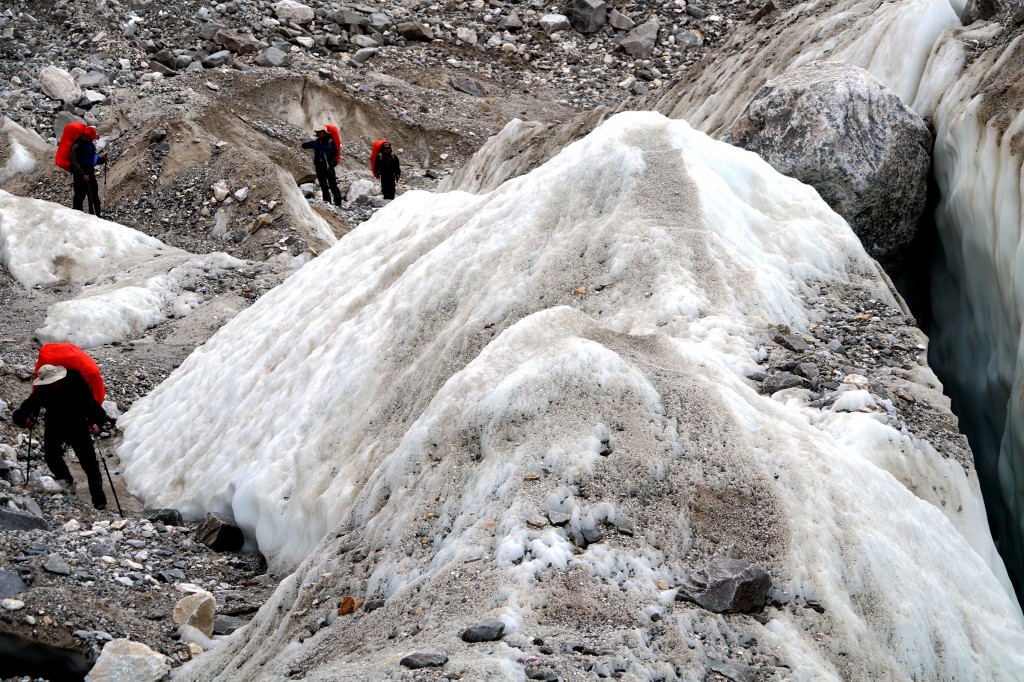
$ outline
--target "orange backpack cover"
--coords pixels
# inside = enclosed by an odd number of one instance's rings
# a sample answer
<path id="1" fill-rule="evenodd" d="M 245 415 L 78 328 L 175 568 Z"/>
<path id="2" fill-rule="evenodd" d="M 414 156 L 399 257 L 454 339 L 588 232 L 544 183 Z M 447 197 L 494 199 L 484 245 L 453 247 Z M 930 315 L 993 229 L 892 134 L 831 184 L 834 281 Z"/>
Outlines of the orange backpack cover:
<path id="1" fill-rule="evenodd" d="M 69 343 L 50 343 L 44 345 L 40 348 L 33 378 L 37 376 L 40 367 L 47 364 L 66 368 L 79 372 L 90 389 L 97 403 L 102 405 L 105 395 L 105 386 L 97 364 L 88 354 L 76 345 Z"/>
<path id="2" fill-rule="evenodd" d="M 390 141 L 386 139 L 380 139 L 375 141 L 374 142 L 372 148 L 370 159 L 370 167 L 374 177 L 379 177 L 379 173 L 375 169 L 376 158 L 382 145 Z"/>
<path id="3" fill-rule="evenodd" d="M 63 170 L 70 172 L 72 167 L 71 149 L 76 140 L 80 137 L 87 126 L 84 122 L 78 121 L 73 121 L 65 126 L 62 132 L 55 159 L 55 164 Z"/>
<path id="4" fill-rule="evenodd" d="M 325 126 L 335 143 L 337 151 L 333 164 L 335 165 L 340 162 L 341 154 L 341 142 L 340 131 L 338 127 L 334 125 L 329 124 Z"/>

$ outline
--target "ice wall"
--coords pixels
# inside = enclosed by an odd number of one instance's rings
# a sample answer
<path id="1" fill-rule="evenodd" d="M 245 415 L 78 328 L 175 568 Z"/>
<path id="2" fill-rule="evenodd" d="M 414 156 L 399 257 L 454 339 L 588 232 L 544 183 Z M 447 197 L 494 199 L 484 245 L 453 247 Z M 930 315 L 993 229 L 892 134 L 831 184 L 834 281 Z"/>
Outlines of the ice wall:
<path id="1" fill-rule="evenodd" d="M 301 670 L 307 679 L 376 679 L 412 650 L 444 650 L 468 677 L 522 679 L 524 644 L 539 636 L 573 656 L 570 638 L 589 638 L 636 679 L 694 679 L 731 646 L 750 663 L 785 666 L 798 679 L 965 679 L 1012 675 L 1024 665 L 1024 623 L 988 537 L 974 473 L 862 402 L 827 411 L 811 406 L 806 390 L 763 396 L 746 376 L 757 370 L 771 324 L 807 331 L 826 290 L 857 291 L 896 310 L 885 281 L 847 226 L 810 188 L 778 174 L 756 156 L 712 140 L 681 122 L 648 113 L 616 116 L 546 164 L 484 195 L 407 193 L 232 321 L 123 418 L 125 478 L 147 504 L 175 506 L 194 518 L 209 510 L 231 510 L 277 571 L 297 568 L 247 629 L 182 673 L 181 680 L 276 678 Z M 728 619 L 674 603 L 672 585 L 710 555 L 726 551 L 768 566 L 780 604 L 763 619 Z M 497 617 L 510 631 L 503 642 L 475 649 L 457 639 L 462 627 Z M 381 602 L 371 614 L 336 615 L 343 595 Z M 931 373 L 921 367 L 921 397 L 941 405 Z M 561 512 L 564 530 L 548 523 Z"/>
<path id="2" fill-rule="evenodd" d="M 1024 427 L 1020 424 L 1024 409 L 1024 351 L 1021 325 L 1024 318 L 1024 251 L 1022 245 L 1024 186 L 1022 179 L 1024 115 L 1021 111 L 1021 84 L 1024 80 L 1024 48 L 1021 36 L 1011 37 L 996 23 L 945 35 L 936 47 L 921 89 L 935 103 L 933 116 L 937 139 L 934 154 L 935 175 L 942 197 L 935 216 L 942 248 L 932 279 L 934 324 L 929 331 L 933 341 L 930 359 L 943 376 L 964 430 L 969 435 L 999 548 L 1019 585 L 1024 579 Z M 980 43 L 992 46 L 980 54 L 974 52 Z"/>

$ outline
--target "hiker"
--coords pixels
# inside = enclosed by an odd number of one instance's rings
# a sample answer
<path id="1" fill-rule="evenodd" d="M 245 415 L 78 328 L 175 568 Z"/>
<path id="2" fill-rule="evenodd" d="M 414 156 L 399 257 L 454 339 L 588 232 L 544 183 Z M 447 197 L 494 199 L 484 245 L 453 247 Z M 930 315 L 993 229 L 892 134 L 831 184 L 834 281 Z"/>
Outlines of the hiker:
<path id="1" fill-rule="evenodd" d="M 89 206 L 89 212 L 97 217 L 101 217 L 101 210 L 98 185 L 95 174 L 95 165 L 106 163 L 106 157 L 97 154 L 95 143 L 98 138 L 96 127 L 88 126 L 83 129 L 81 134 L 71 147 L 70 157 L 74 191 L 73 202 L 73 208 L 77 210 L 83 210 L 84 199 L 88 198 Z"/>
<path id="2" fill-rule="evenodd" d="M 401 174 L 399 158 L 393 152 L 390 141 L 384 140 L 380 146 L 373 159 L 372 167 L 374 176 L 380 178 L 383 199 L 390 200 L 395 198 L 396 184 Z"/>
<path id="3" fill-rule="evenodd" d="M 302 148 L 314 150 L 314 167 L 320 186 L 324 201 L 330 203 L 333 194 L 333 203 L 337 206 L 341 206 L 342 198 L 337 182 L 335 168 L 339 155 L 339 150 L 326 125 L 315 130 L 315 139 L 302 143 Z"/>
<path id="4" fill-rule="evenodd" d="M 40 409 L 45 409 L 46 426 L 43 438 L 44 460 L 56 478 L 65 483 L 70 493 L 76 492 L 74 480 L 63 457 L 65 445 L 71 445 L 87 478 L 93 505 L 97 509 L 105 509 L 107 502 L 102 485 L 102 479 L 91 436 L 99 435 L 102 425 L 114 422 L 96 401 L 85 380 L 79 372 L 48 364 L 40 367 L 33 385 L 36 389 L 13 414 L 12 421 L 19 427 L 31 429 L 38 423 Z"/>

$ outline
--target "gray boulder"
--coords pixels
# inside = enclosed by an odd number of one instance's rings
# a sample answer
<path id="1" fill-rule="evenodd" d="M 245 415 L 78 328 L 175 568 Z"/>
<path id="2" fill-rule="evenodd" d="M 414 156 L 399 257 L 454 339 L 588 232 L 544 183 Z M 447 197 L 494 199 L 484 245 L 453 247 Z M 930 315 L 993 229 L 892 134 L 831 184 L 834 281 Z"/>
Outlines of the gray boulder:
<path id="1" fill-rule="evenodd" d="M 252 35 L 248 33 L 243 33 L 227 29 L 221 29 L 216 32 L 213 37 L 213 41 L 217 44 L 234 53 L 243 55 L 255 53 L 267 47 L 267 44 L 257 39 Z"/>
<path id="2" fill-rule="evenodd" d="M 254 57 L 254 63 L 259 66 L 266 67 L 281 67 L 286 66 L 291 62 L 291 57 L 286 52 L 274 47 L 269 47 Z"/>
<path id="3" fill-rule="evenodd" d="M 517 32 L 523 29 L 524 25 L 518 14 L 514 12 L 503 17 L 498 23 L 498 30 L 507 31 L 513 33 Z"/>
<path id="4" fill-rule="evenodd" d="M 486 92 L 481 84 L 475 80 L 465 76 L 458 75 L 450 77 L 450 84 L 455 90 L 477 97 L 482 97 L 486 96 Z"/>
<path id="5" fill-rule="evenodd" d="M 358 50 L 352 54 L 352 61 L 358 64 L 363 64 L 377 54 L 379 48 L 373 47 L 366 47 Z"/>
<path id="6" fill-rule="evenodd" d="M 758 153 L 778 171 L 814 187 L 824 200 L 849 223 L 866 249 L 894 278 L 902 271 L 908 249 L 916 233 L 919 218 L 925 205 L 932 138 L 923 120 L 865 69 L 834 62 L 813 62 L 769 81 L 758 92 L 723 137 L 726 142 Z"/>
<path id="7" fill-rule="evenodd" d="M 492 621 L 468 627 L 461 635 L 461 639 L 468 643 L 475 643 L 497 641 L 503 637 L 505 629 L 505 624 L 501 621 Z"/>
<path id="8" fill-rule="evenodd" d="M 244 536 L 231 514 L 213 512 L 208 514 L 204 520 L 198 527 L 196 531 L 196 541 L 216 551 L 237 551 L 241 549 L 244 543 Z"/>
<path id="9" fill-rule="evenodd" d="M 562 14 L 544 14 L 539 20 L 539 25 L 546 35 L 550 35 L 553 33 L 568 30 L 572 27 L 568 17 Z"/>
<path id="10" fill-rule="evenodd" d="M 608 9 L 607 3 L 602 0 L 568 0 L 563 10 L 573 28 L 582 33 L 593 33 L 601 29 L 607 21 Z"/>
<path id="11" fill-rule="evenodd" d="M 0 531 L 17 531 L 40 530 L 48 530 L 48 523 L 42 518 L 33 514 L 4 508 L 0 508 Z"/>
<path id="12" fill-rule="evenodd" d="M 293 0 L 281 0 L 273 5 L 276 16 L 281 20 L 301 25 L 307 24 L 313 20 L 315 15 L 314 10 L 308 6 Z"/>
<path id="13" fill-rule="evenodd" d="M 218 68 L 230 62 L 232 56 L 230 50 L 223 50 L 214 53 L 203 59 L 201 63 L 204 68 Z"/>
<path id="14" fill-rule="evenodd" d="M 691 601 L 708 610 L 717 613 L 750 613 L 760 611 L 764 607 L 771 584 L 771 577 L 764 568 L 743 560 L 717 557 L 710 560 L 705 566 L 689 575 L 681 584 L 676 596 L 676 601 Z"/>
<path id="15" fill-rule="evenodd" d="M 638 26 L 627 34 L 620 43 L 623 50 L 631 56 L 639 58 L 650 58 L 653 54 L 660 26 L 657 18 L 653 17 L 649 20 Z"/>
<path id="16" fill-rule="evenodd" d="M 609 14 L 609 22 L 612 27 L 621 30 L 629 30 L 635 27 L 635 22 L 626 15 L 613 8 Z"/>
<path id="17" fill-rule="evenodd" d="M 429 27 L 419 22 L 412 21 L 399 23 L 396 28 L 397 31 L 400 35 L 408 40 L 423 41 L 429 41 L 433 40 L 433 32 Z"/>

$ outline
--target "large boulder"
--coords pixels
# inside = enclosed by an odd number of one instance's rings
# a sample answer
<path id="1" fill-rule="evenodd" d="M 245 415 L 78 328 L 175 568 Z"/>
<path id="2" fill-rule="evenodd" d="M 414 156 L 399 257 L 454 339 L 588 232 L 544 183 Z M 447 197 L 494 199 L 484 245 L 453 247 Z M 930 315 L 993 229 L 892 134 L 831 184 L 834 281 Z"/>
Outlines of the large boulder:
<path id="1" fill-rule="evenodd" d="M 777 170 L 814 187 L 832 208 L 847 220 L 868 252 L 894 277 L 902 271 L 908 248 L 915 237 L 919 218 L 925 205 L 930 161 L 931 135 L 923 120 L 871 74 L 861 68 L 834 62 L 813 62 L 768 81 L 756 94 L 722 139 L 759 154 Z"/>
<path id="2" fill-rule="evenodd" d="M 767 571 L 762 567 L 740 559 L 716 557 L 710 560 L 706 565 L 690 574 L 681 584 L 676 596 L 677 601 L 691 601 L 710 611 L 717 613 L 749 613 L 759 611 L 764 607 L 771 584 L 771 578 Z"/>
<path id="3" fill-rule="evenodd" d="M 44 94 L 52 99 L 61 101 L 67 104 L 77 104 L 82 97 L 82 90 L 71 75 L 63 69 L 52 66 L 47 66 L 40 72 L 39 79 L 40 88 Z"/>
<path id="4" fill-rule="evenodd" d="M 92 682 L 156 682 L 165 679 L 170 670 L 170 663 L 164 655 L 154 651 L 144 644 L 125 639 L 115 639 L 105 645 L 99 658 L 87 677 Z"/>

